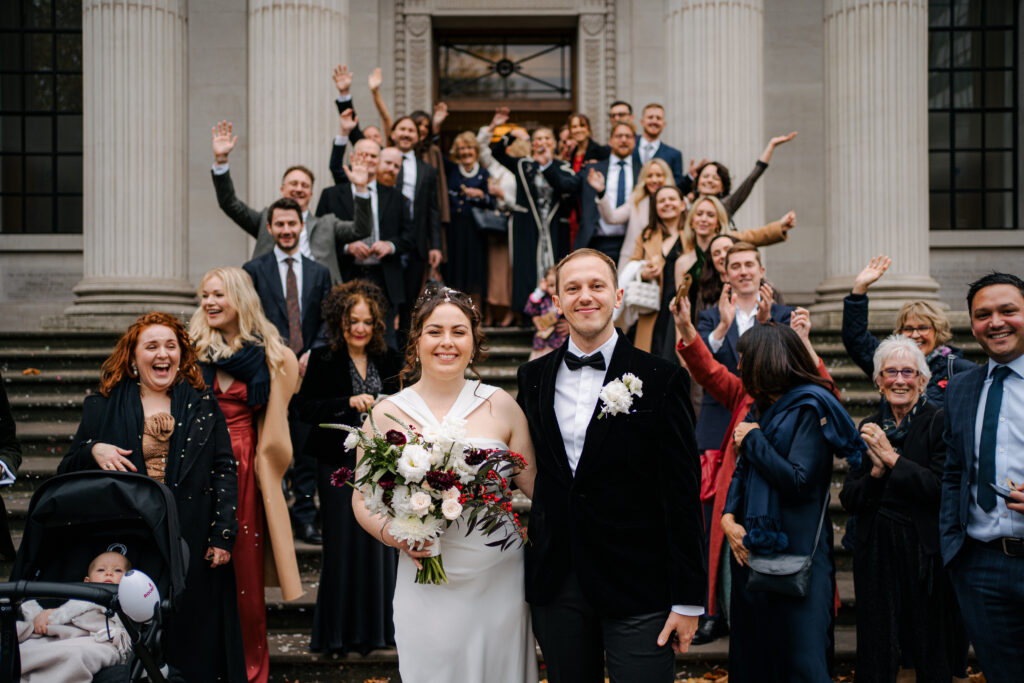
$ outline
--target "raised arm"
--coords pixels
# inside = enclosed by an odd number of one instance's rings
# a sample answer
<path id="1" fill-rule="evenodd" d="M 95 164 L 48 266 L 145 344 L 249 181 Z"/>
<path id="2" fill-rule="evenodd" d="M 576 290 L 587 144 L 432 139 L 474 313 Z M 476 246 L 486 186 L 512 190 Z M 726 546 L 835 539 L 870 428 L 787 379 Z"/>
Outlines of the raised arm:
<path id="1" fill-rule="evenodd" d="M 339 114 L 343 113 L 346 109 L 354 109 L 351 96 L 351 87 L 354 75 L 353 72 L 349 71 L 346 65 L 337 65 L 333 71 L 333 79 L 338 92 L 336 103 Z M 357 123 L 349 136 L 349 140 L 353 145 L 364 137 Z"/>
<path id="2" fill-rule="evenodd" d="M 715 359 L 698 333 L 691 319 L 691 307 L 688 297 L 673 298 L 669 308 L 674 318 L 680 341 L 677 347 L 677 352 L 692 376 L 693 380 L 705 389 L 713 398 L 724 406 L 731 412 L 736 410 L 745 399 L 746 393 L 741 379 L 729 371 L 725 366 Z"/>
<path id="3" fill-rule="evenodd" d="M 868 320 L 868 305 L 867 288 L 882 276 L 891 265 L 891 259 L 883 255 L 878 255 L 872 259 L 855 279 L 851 294 L 844 298 L 844 303 L 841 333 L 843 344 L 851 358 L 870 378 L 873 374 L 873 356 L 879 342 L 869 331 Z"/>
<path id="4" fill-rule="evenodd" d="M 233 125 L 227 121 L 221 121 L 212 128 L 212 149 L 214 157 L 214 166 L 212 177 L 219 207 L 235 223 L 253 237 L 258 237 L 263 228 L 261 217 L 261 212 L 250 207 L 237 197 L 227 166 L 229 157 L 237 142 L 238 136 L 233 134 Z"/>
<path id="5" fill-rule="evenodd" d="M 796 226 L 796 215 L 794 211 L 790 211 L 780 219 L 760 227 L 743 230 L 734 235 L 741 241 L 748 242 L 756 246 L 766 246 L 788 240 L 788 230 Z"/>
<path id="6" fill-rule="evenodd" d="M 380 67 L 376 67 L 371 73 L 368 78 L 368 85 L 376 108 L 381 120 L 382 134 L 386 142 L 390 138 L 393 121 L 387 106 L 380 92 L 380 88 L 383 81 L 382 71 Z"/>

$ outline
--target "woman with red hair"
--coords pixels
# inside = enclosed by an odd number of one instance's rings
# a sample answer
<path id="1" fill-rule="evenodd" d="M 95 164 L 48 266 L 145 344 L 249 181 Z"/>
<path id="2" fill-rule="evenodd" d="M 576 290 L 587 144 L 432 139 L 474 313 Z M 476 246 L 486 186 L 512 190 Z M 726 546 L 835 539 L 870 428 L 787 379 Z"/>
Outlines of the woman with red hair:
<path id="1" fill-rule="evenodd" d="M 181 531 L 190 551 L 186 577 L 186 587 L 169 628 L 165 645 L 166 661 L 187 680 L 245 681 L 245 671 L 233 573 L 229 565 L 237 531 L 234 509 L 237 504 L 236 466 L 224 417 L 213 394 L 205 386 L 189 336 L 179 319 L 165 313 L 149 313 L 138 318 L 118 341 L 112 354 L 102 365 L 99 392 L 85 398 L 81 423 L 68 451 L 57 470 L 61 473 L 86 470 L 143 473 L 167 485 L 176 501 Z"/>

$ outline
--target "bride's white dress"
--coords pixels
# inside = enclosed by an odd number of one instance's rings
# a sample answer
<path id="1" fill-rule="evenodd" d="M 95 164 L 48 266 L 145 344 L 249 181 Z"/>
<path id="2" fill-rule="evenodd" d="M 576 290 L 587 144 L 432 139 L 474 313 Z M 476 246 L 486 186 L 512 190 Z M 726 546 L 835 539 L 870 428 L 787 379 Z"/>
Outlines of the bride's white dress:
<path id="1" fill-rule="evenodd" d="M 464 521 L 460 519 L 450 526 L 439 540 L 444 568 L 450 582 L 440 585 L 415 584 L 416 567 L 406 554 L 400 554 L 394 598 L 394 621 L 400 673 L 404 683 L 466 683 L 481 682 L 534 683 L 538 680 L 535 644 L 528 607 L 524 597 L 524 557 L 522 547 L 513 547 L 504 551 L 484 545 L 497 537 L 485 537 L 477 529 L 467 536 Z M 496 391 L 497 387 L 468 381 L 447 415 L 465 419 Z M 440 426 L 423 399 L 410 387 L 388 398 L 422 427 Z M 469 436 L 469 441 L 479 448 L 508 448 L 498 440 Z"/>

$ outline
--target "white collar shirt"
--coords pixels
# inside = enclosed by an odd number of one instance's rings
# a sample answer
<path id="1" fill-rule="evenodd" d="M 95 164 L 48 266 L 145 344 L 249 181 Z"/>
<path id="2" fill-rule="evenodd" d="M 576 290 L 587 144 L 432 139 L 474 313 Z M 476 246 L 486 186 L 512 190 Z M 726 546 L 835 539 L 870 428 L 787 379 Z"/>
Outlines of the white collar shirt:
<path id="1" fill-rule="evenodd" d="M 587 431 L 596 408 L 599 394 L 603 386 L 606 371 L 587 366 L 571 371 L 563 361 L 558 368 L 556 377 L 554 407 L 570 468 L 575 473 L 582 453 Z M 609 340 L 600 346 L 594 353 L 599 353 L 604 357 L 605 367 L 609 367 L 618 336 L 614 331 Z M 594 354 L 584 354 L 575 344 L 570 337 L 567 343 L 567 352 L 581 357 Z"/>
<path id="2" fill-rule="evenodd" d="M 307 229 L 307 223 L 311 212 L 308 209 L 302 213 L 303 226 L 299 236 L 299 251 L 301 255 L 314 260 L 311 250 L 309 236 L 309 232 Z"/>
<path id="3" fill-rule="evenodd" d="M 292 266 L 296 279 L 297 291 L 300 314 L 302 305 L 302 255 L 297 252 L 292 254 L 288 254 L 275 245 L 273 252 L 277 261 L 284 300 L 287 302 L 287 278 L 289 267 L 288 259 L 294 259 Z"/>
<path id="4" fill-rule="evenodd" d="M 417 167 L 415 153 L 411 150 L 403 154 L 402 171 L 402 193 L 410 201 L 410 213 L 412 213 L 417 179 Z"/>
<path id="5" fill-rule="evenodd" d="M 755 305 L 750 312 L 746 312 L 736 305 L 734 322 L 737 328 L 737 339 L 753 327 L 756 322 L 757 306 Z M 716 339 L 712 333 L 708 338 L 708 346 L 712 353 L 717 353 L 724 343 L 724 339 Z"/>
<path id="6" fill-rule="evenodd" d="M 612 203 L 617 207 L 616 201 L 620 171 L 626 175 L 626 189 L 624 202 L 628 202 L 633 188 L 632 154 L 622 159 L 613 154 L 608 159 L 608 170 L 605 189 L 606 194 L 611 193 Z M 624 236 L 626 229 L 626 223 L 612 224 L 599 217 L 597 234 L 603 236 Z M 621 167 L 618 162 L 624 162 Z"/>

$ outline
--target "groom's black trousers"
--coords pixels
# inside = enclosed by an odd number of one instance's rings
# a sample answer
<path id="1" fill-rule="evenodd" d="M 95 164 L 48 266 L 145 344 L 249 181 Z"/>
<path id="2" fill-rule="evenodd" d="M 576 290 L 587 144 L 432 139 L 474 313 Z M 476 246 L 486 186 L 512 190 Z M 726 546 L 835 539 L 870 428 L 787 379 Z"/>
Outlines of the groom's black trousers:
<path id="1" fill-rule="evenodd" d="M 674 680 L 675 656 L 671 646 L 658 647 L 657 639 L 668 617 L 669 610 L 621 618 L 602 617 L 587 601 L 580 587 L 574 570 L 570 570 L 562 589 L 550 604 L 531 606 L 534 633 L 542 649 L 550 683 L 604 683 L 606 664 L 611 683 L 669 683 Z"/>

